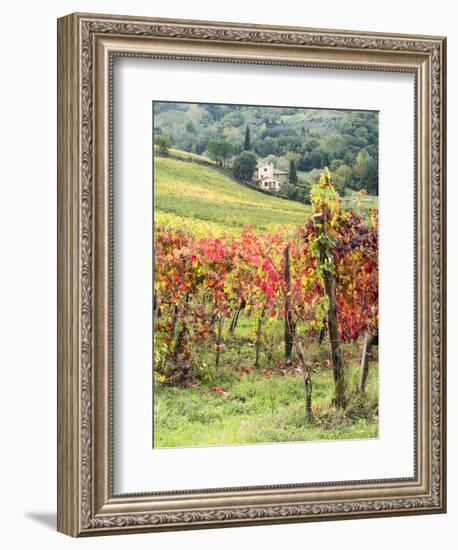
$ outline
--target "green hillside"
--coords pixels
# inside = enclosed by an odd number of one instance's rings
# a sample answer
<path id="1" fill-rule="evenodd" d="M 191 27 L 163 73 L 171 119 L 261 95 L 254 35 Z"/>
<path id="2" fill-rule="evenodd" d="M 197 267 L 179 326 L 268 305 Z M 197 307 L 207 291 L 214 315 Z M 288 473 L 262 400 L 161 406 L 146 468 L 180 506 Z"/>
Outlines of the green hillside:
<path id="1" fill-rule="evenodd" d="M 199 236 L 218 235 L 227 232 L 239 235 L 244 225 L 250 225 L 260 231 L 278 231 L 289 232 L 307 220 L 310 214 L 310 206 L 264 194 L 248 188 L 237 182 L 214 168 L 169 158 L 155 157 L 154 164 L 154 206 L 155 224 L 179 226 L 185 226 Z"/>

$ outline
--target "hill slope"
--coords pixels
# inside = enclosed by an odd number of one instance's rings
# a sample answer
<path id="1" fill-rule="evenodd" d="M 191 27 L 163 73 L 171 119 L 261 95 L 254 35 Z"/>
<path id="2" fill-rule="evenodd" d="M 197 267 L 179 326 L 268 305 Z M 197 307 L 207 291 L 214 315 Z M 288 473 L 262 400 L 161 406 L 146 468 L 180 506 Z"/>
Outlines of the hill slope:
<path id="1" fill-rule="evenodd" d="M 154 206 L 155 224 L 180 226 L 184 226 L 199 236 L 218 235 L 227 232 L 239 234 L 244 225 L 250 225 L 260 231 L 280 231 L 289 232 L 307 220 L 310 214 L 310 207 L 299 203 L 266 195 L 246 187 L 213 168 L 168 158 L 154 157 Z"/>

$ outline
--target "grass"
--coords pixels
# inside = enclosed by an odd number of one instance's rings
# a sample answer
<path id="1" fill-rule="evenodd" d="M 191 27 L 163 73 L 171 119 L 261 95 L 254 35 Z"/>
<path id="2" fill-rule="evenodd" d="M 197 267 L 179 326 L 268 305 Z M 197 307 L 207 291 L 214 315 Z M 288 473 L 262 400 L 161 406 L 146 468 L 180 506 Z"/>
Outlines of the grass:
<path id="1" fill-rule="evenodd" d="M 219 367 L 215 368 L 215 351 L 210 342 L 207 347 L 201 346 L 193 353 L 195 387 L 183 388 L 156 384 L 154 398 L 154 447 L 194 446 L 320 440 L 373 438 L 378 436 L 377 402 L 378 398 L 378 368 L 376 357 L 370 368 L 364 401 L 356 397 L 361 343 L 345 344 L 343 349 L 346 359 L 348 388 L 351 401 L 345 414 L 331 406 L 334 388 L 332 370 L 324 367 L 329 354 L 329 343 L 326 339 L 321 345 L 311 343 L 306 351 L 308 358 L 320 365 L 313 376 L 312 406 L 315 413 L 313 422 L 307 422 L 304 415 L 303 376 L 291 374 L 284 375 L 273 366 L 283 362 L 283 344 L 281 340 L 282 321 L 274 321 L 271 326 L 265 326 L 265 337 L 274 341 L 273 351 L 269 357 L 264 339 L 259 367 L 247 373 L 243 370 L 253 366 L 255 352 L 254 321 L 242 316 L 233 337 L 229 335 L 226 326 L 223 333 L 224 345 Z M 211 390 L 217 385 L 226 392 L 222 396 Z M 266 378 L 263 372 L 271 368 L 274 372 L 271 378 Z"/>
<path id="2" fill-rule="evenodd" d="M 168 158 L 156 157 L 154 161 L 154 201 L 155 223 L 167 225 L 185 225 L 199 236 L 229 232 L 239 235 L 244 225 L 250 225 L 260 231 L 281 231 L 285 233 L 293 231 L 295 227 L 305 222 L 310 214 L 310 206 L 263 194 L 242 185 L 221 172 L 209 167 Z"/>
<path id="3" fill-rule="evenodd" d="M 220 395 L 213 392 L 207 384 L 201 383 L 193 388 L 157 387 L 155 391 L 155 447 L 191 446 L 345 439 L 376 438 L 378 434 L 378 424 L 376 412 L 377 392 L 377 363 L 371 365 L 367 388 L 367 397 L 363 405 L 356 400 L 345 414 L 335 410 L 330 404 L 333 390 L 332 371 L 321 369 L 313 376 L 313 405 L 315 412 L 314 420 L 308 423 L 304 417 L 302 376 L 274 374 L 271 378 L 265 378 L 260 370 L 232 378 L 226 367 L 222 368 L 220 374 L 223 386 L 227 393 Z M 356 377 L 356 363 L 350 367 L 350 383 L 354 388 Z"/>
<path id="4" fill-rule="evenodd" d="M 378 196 L 374 195 L 366 195 L 360 200 L 358 200 L 356 191 L 342 197 L 342 203 L 345 208 L 352 208 L 356 211 L 360 213 L 364 212 L 371 208 L 378 209 Z"/>

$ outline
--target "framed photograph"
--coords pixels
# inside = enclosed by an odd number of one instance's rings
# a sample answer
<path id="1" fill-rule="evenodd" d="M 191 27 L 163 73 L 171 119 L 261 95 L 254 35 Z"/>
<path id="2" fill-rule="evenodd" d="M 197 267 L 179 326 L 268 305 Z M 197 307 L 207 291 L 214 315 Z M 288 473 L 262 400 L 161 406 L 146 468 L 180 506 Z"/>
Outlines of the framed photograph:
<path id="1" fill-rule="evenodd" d="M 74 13 L 58 21 L 58 530 L 72 536 L 81 536 L 444 512 L 446 506 L 445 415 L 445 38 Z"/>

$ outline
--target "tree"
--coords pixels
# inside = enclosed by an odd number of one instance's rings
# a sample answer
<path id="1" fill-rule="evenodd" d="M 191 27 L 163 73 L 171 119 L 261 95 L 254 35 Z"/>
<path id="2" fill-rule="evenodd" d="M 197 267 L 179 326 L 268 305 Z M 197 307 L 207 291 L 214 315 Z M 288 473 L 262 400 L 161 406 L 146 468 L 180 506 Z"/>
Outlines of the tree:
<path id="1" fill-rule="evenodd" d="M 196 133 L 196 129 L 192 121 L 190 120 L 188 120 L 185 126 L 186 131 L 189 133 L 194 134 Z"/>
<path id="2" fill-rule="evenodd" d="M 345 164 L 341 164 L 335 172 L 334 174 L 335 184 L 336 189 L 339 194 L 343 195 L 347 187 L 350 187 L 353 175 L 353 171 L 349 166 Z"/>
<path id="3" fill-rule="evenodd" d="M 367 192 L 371 194 L 378 195 L 378 162 L 373 157 L 369 170 L 369 172 L 366 178 L 366 186 Z"/>
<path id="4" fill-rule="evenodd" d="M 287 184 L 283 187 L 282 191 L 288 198 L 292 200 L 296 200 L 298 197 L 298 187 L 294 185 Z"/>
<path id="5" fill-rule="evenodd" d="M 155 137 L 155 143 L 158 147 L 161 154 L 168 155 L 169 148 L 170 146 L 170 142 L 168 134 L 164 133 L 163 133 L 156 136 Z"/>
<path id="6" fill-rule="evenodd" d="M 309 192 L 306 188 L 297 186 L 299 187 L 294 187 L 297 191 L 296 201 L 303 203 L 308 203 L 310 199 Z"/>
<path id="7" fill-rule="evenodd" d="M 330 160 L 335 158 L 339 158 L 345 146 L 345 141 L 342 135 L 334 133 L 326 137 L 322 145 L 323 150 L 328 154 Z"/>
<path id="8" fill-rule="evenodd" d="M 224 165 L 225 161 L 231 156 L 233 150 L 233 146 L 230 142 L 223 140 L 210 140 L 207 147 L 207 152 L 211 159 L 215 161 L 217 164 Z"/>
<path id="9" fill-rule="evenodd" d="M 248 124 L 246 127 L 244 143 L 244 149 L 245 151 L 249 151 L 251 147 L 250 136 L 250 128 Z"/>
<path id="10" fill-rule="evenodd" d="M 373 160 L 367 150 L 363 149 L 357 155 L 355 160 L 354 169 L 355 172 L 359 178 L 361 188 L 365 184 L 368 177 L 372 169 Z"/>
<path id="11" fill-rule="evenodd" d="M 206 150 L 208 146 L 209 140 L 208 136 L 200 134 L 195 140 L 195 152 L 200 155 Z"/>
<path id="12" fill-rule="evenodd" d="M 318 147 L 311 151 L 304 154 L 301 159 L 299 163 L 300 169 L 305 171 L 309 171 L 313 169 L 320 169 L 326 162 L 326 156 L 324 152 Z"/>
<path id="13" fill-rule="evenodd" d="M 223 123 L 225 127 L 238 127 L 242 126 L 245 121 L 243 114 L 238 107 L 233 107 L 227 106 L 230 108 L 236 110 L 232 110 L 225 115 L 221 122 Z"/>
<path id="14" fill-rule="evenodd" d="M 210 140 L 207 147 L 207 152 L 210 158 L 216 162 L 218 163 L 219 161 L 219 154 L 220 148 L 219 141 L 215 140 Z"/>
<path id="15" fill-rule="evenodd" d="M 239 156 L 235 158 L 233 165 L 233 173 L 235 178 L 239 180 L 246 181 L 251 180 L 254 174 L 256 168 L 257 162 L 256 155 L 248 151 L 243 151 Z"/>
<path id="16" fill-rule="evenodd" d="M 220 155 L 223 165 L 224 166 L 227 159 L 231 157 L 233 152 L 233 147 L 231 143 L 227 141 L 221 141 L 220 144 Z"/>
<path id="17" fill-rule="evenodd" d="M 298 178 L 296 169 L 296 165 L 294 160 L 290 160 L 289 169 L 289 183 L 293 185 L 297 185 L 298 181 Z"/>
<path id="18" fill-rule="evenodd" d="M 278 139 L 274 139 L 273 137 L 268 136 L 261 140 L 256 140 L 254 145 L 254 149 L 259 156 L 263 158 L 271 154 L 276 155 L 281 154 L 278 145 Z"/>

